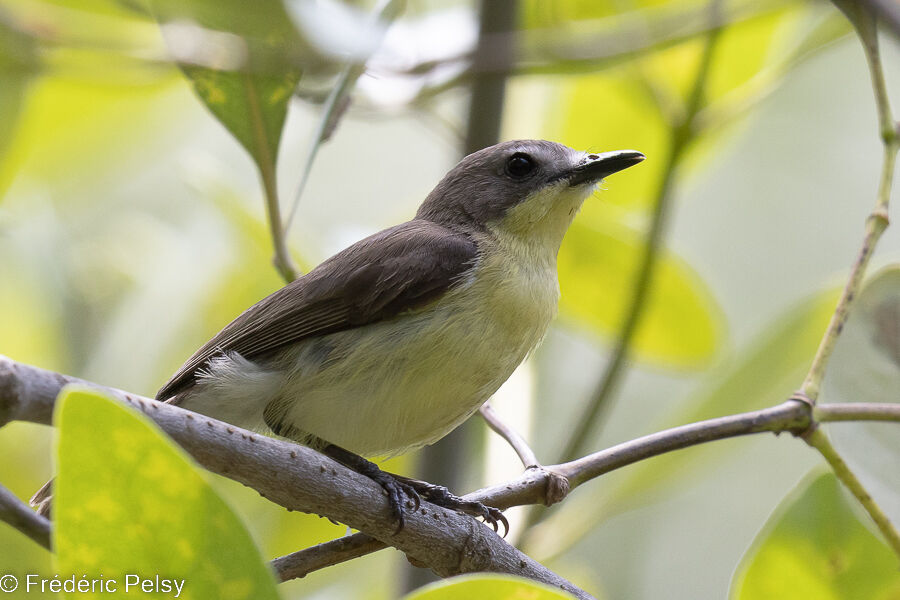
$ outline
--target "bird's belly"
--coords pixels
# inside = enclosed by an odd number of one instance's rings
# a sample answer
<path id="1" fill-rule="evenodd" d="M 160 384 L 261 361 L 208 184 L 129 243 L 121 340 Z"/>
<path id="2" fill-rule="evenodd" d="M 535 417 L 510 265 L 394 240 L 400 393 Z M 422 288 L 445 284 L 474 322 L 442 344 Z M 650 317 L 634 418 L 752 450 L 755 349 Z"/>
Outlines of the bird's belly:
<path id="1" fill-rule="evenodd" d="M 503 383 L 541 339 L 555 311 L 556 295 L 551 291 L 546 298 L 496 298 L 486 300 L 476 284 L 420 313 L 327 336 L 293 353 L 294 373 L 286 381 L 281 394 L 286 401 L 285 424 L 365 456 L 395 454 L 439 440 L 476 411 Z M 503 293 L 501 288 L 490 287 L 493 293 Z"/>

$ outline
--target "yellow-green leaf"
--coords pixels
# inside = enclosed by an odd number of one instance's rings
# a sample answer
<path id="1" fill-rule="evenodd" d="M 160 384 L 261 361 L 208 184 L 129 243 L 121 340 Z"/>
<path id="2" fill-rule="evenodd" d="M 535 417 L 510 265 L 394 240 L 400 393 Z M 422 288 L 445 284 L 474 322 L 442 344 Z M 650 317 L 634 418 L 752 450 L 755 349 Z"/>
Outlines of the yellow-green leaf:
<path id="1" fill-rule="evenodd" d="M 450 578 L 425 586 L 406 596 L 402 600 L 457 600 L 470 599 L 491 600 L 571 600 L 573 596 L 556 588 L 527 579 L 510 575 L 488 574 L 475 574 Z"/>
<path id="2" fill-rule="evenodd" d="M 730 598 L 734 600 L 782 600 L 789 599 L 842 600 L 846 599 L 889 600 L 900 596 L 900 572 L 897 567 L 897 556 L 861 521 L 832 473 L 824 473 L 803 482 L 779 507 L 742 560 L 732 584 Z"/>
<path id="3" fill-rule="evenodd" d="M 180 599 L 207 600 L 214 598 L 234 600 L 278 599 L 274 580 L 242 522 L 212 489 L 204 475 L 189 457 L 144 416 L 95 391 L 75 387 L 62 390 L 54 419 L 59 430 L 58 457 L 59 472 L 56 483 L 54 542 L 60 576 L 115 579 L 119 593 L 123 593 L 128 574 L 152 580 L 156 576 L 173 581 L 184 581 Z M 110 598 L 110 593 L 76 594 L 80 598 Z"/>
<path id="4" fill-rule="evenodd" d="M 274 170 L 283 126 L 291 96 L 301 74 L 294 55 L 301 44 L 282 3 L 277 0 L 262 0 L 248 4 L 234 1 L 196 0 L 174 3 L 169 0 L 155 0 L 154 7 L 164 28 L 167 21 L 187 18 L 211 32 L 229 32 L 231 41 L 233 57 L 242 63 L 221 68 L 184 63 L 180 66 L 193 85 L 195 92 L 212 113 L 244 147 L 262 170 Z"/>
<path id="5" fill-rule="evenodd" d="M 643 243 L 641 236 L 626 226 L 607 219 L 605 225 L 593 227 L 578 219 L 570 229 L 559 254 L 558 263 L 561 290 L 560 309 L 562 317 L 570 319 L 604 337 L 614 337 L 629 306 Z M 701 280 L 686 263 L 665 250 L 660 257 L 647 304 L 633 342 L 633 350 L 637 358 L 665 366 L 693 368 L 707 364 L 721 343 L 722 321 L 717 304 Z"/>

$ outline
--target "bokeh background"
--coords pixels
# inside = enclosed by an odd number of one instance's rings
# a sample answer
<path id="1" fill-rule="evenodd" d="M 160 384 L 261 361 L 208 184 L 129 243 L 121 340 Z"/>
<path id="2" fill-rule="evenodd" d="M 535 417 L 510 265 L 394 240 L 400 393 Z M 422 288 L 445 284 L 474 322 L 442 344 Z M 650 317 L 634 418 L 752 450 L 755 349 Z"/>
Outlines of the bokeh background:
<path id="1" fill-rule="evenodd" d="M 278 185 L 285 214 L 289 211 L 342 56 L 369 58 L 331 139 L 321 145 L 287 239 L 304 271 L 362 236 L 410 218 L 429 191 L 473 141 L 469 122 L 477 117 L 499 125 L 499 139 L 546 138 L 591 151 L 634 148 L 647 154 L 646 163 L 610 178 L 586 204 L 560 251 L 561 314 L 541 347 L 498 394 L 493 406 L 524 433 L 544 463 L 558 462 L 593 400 L 631 302 L 636 276 L 662 193 L 665 211 L 656 268 L 620 382 L 607 396 L 578 453 L 586 453 L 672 425 L 772 405 L 787 397 L 802 379 L 857 249 L 874 200 L 882 151 L 863 51 L 844 17 L 829 3 L 788 0 L 708 2 L 525 1 L 512 4 L 514 32 L 489 38 L 511 51 L 511 62 L 470 60 L 479 38 L 480 6 L 473 2 L 410 0 L 393 24 L 369 34 L 369 5 L 285 0 L 286 11 L 308 48 L 293 59 L 305 67 L 288 113 L 278 159 Z M 248 305 L 283 285 L 274 267 L 260 178 L 246 151 L 204 106 L 171 55 L 204 61 L 229 44 L 178 20 L 167 43 L 144 3 L 108 0 L 0 0 L 0 352 L 14 359 L 150 396 L 195 349 Z M 820 460 L 799 440 L 766 436 L 715 443 L 635 465 L 587 484 L 551 510 L 511 509 L 512 539 L 527 553 L 602 598 L 723 598 L 738 562 L 777 505 Z M 431 451 L 390 460 L 387 469 L 440 474 L 461 493 L 517 474 L 520 468 L 513 453 L 476 418 Z M 282 585 L 283 598 L 392 598 L 428 579 L 389 550 Z M 343 535 L 344 528 L 314 516 L 289 513 L 232 482 L 216 477 L 216 485 L 244 519 L 267 558 Z M 0 481 L 25 499 L 52 473 L 53 430 L 14 423 L 0 431 Z M 4 571 L 52 571 L 51 555 L 5 526 L 0 529 L 0 565 Z M 489 77 L 506 85 L 499 111 L 470 105 L 473 86 Z M 900 58 L 894 38 L 884 35 L 884 61 L 891 97 L 900 99 Z M 874 271 L 900 257 L 900 234 L 889 228 L 874 259 Z M 698 105 L 691 106 L 694 81 L 708 44 L 710 60 Z M 876 490 L 897 519 L 897 488 L 887 483 Z M 216 10 L 253 11 L 252 4 L 224 3 Z M 845 350 L 841 359 L 851 370 L 858 356 Z"/>

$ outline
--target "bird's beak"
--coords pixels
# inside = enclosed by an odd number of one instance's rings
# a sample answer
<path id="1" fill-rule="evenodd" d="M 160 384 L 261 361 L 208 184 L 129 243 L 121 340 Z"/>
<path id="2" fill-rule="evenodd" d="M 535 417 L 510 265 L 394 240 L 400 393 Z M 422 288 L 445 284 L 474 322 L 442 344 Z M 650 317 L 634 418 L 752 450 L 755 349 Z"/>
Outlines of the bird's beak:
<path id="1" fill-rule="evenodd" d="M 581 162 L 570 170 L 560 175 L 559 179 L 566 179 L 571 187 L 589 183 L 596 183 L 610 175 L 642 162 L 646 157 L 641 153 L 633 150 L 621 150 L 595 154 L 590 154 Z"/>

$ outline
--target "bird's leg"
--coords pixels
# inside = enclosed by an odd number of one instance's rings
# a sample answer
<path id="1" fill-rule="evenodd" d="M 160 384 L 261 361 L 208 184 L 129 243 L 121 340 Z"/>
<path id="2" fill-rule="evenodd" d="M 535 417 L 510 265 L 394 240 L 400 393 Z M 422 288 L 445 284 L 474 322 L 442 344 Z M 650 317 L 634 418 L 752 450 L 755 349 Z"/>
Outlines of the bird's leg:
<path id="1" fill-rule="evenodd" d="M 413 489 L 424 499 L 439 506 L 476 517 L 482 517 L 487 524 L 492 526 L 495 532 L 499 532 L 499 523 L 504 526 L 504 538 L 509 530 L 509 523 L 505 517 L 499 509 L 485 505 L 477 501 L 468 501 L 450 492 L 446 487 L 432 484 L 427 482 L 398 475 L 390 474 L 397 480 L 407 485 Z"/>
<path id="2" fill-rule="evenodd" d="M 411 501 L 413 505 L 406 504 L 414 511 L 419 509 L 421 497 L 439 506 L 476 517 L 481 517 L 498 532 L 500 523 L 504 528 L 504 537 L 510 528 L 508 522 L 500 510 L 475 501 L 467 501 L 453 494 L 445 487 L 398 475 L 382 470 L 374 463 L 339 446 L 320 440 L 314 440 L 314 447 L 329 457 L 378 483 L 387 493 L 392 515 L 398 522 L 397 533 L 403 529 L 405 522 L 404 493 Z"/>
<path id="3" fill-rule="evenodd" d="M 420 503 L 420 497 L 415 487 L 399 479 L 394 475 L 382 470 L 374 463 L 361 456 L 333 444 L 325 442 L 318 447 L 322 453 L 353 470 L 371 479 L 380 485 L 387 494 L 392 515 L 398 524 L 395 534 L 403 529 L 405 522 L 403 499 L 404 493 L 412 502 L 412 511 L 418 510 Z"/>

